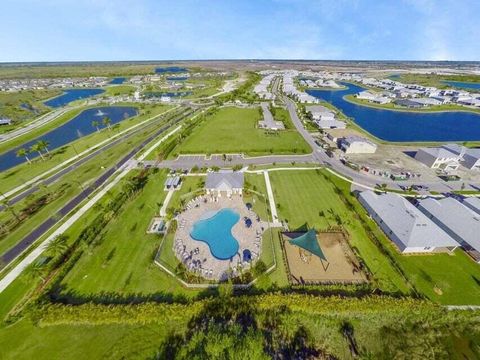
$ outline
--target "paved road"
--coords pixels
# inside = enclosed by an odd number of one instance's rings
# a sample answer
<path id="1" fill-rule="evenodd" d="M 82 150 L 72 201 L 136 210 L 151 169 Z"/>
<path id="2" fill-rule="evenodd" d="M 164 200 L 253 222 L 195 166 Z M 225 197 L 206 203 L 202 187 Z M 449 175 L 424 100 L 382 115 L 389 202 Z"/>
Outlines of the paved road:
<path id="1" fill-rule="evenodd" d="M 173 125 L 176 124 L 192 113 L 187 113 L 175 119 L 162 127 L 151 135 L 140 144 L 133 149 L 125 156 L 121 159 L 112 167 L 107 170 L 92 184 L 86 188 L 78 195 L 69 201 L 58 211 L 56 213 L 41 224 L 15 245 L 6 252 L 0 256 L 0 263 L 4 264 L 8 264 L 16 258 L 33 244 L 37 239 L 43 235 L 62 219 L 66 215 L 77 206 L 98 188 L 104 184 L 117 170 L 123 166 L 130 160 L 151 141 L 160 135 Z"/>
<path id="2" fill-rule="evenodd" d="M 275 163 L 282 164 L 289 164 L 293 162 L 300 163 L 311 163 L 314 161 L 314 157 L 310 154 L 304 155 L 277 155 L 254 157 L 244 157 L 242 154 L 228 155 L 224 161 L 223 155 L 211 155 L 209 158 L 202 154 L 203 155 L 183 155 L 174 160 L 167 160 L 159 163 L 155 161 L 143 161 L 141 166 L 164 168 L 179 170 L 183 169 L 187 170 L 193 168 L 194 166 L 203 167 L 214 167 L 212 166 L 222 167 L 240 165 L 266 165 Z"/>
<path id="3" fill-rule="evenodd" d="M 80 106 L 75 106 L 77 107 L 62 108 L 49 112 L 41 116 L 37 119 L 29 123 L 27 126 L 19 128 L 10 132 L 0 135 L 0 143 L 6 141 L 12 140 L 15 138 L 25 134 L 48 123 L 49 122 L 54 120 L 68 111 L 72 110 Z"/>
<path id="4" fill-rule="evenodd" d="M 45 185 L 49 185 L 59 180 L 60 178 L 69 173 L 101 153 L 111 148 L 133 136 L 155 124 L 159 121 L 165 120 L 160 116 L 159 119 L 148 123 L 116 139 L 97 149 L 91 153 L 80 159 L 74 163 L 64 168 L 58 172 L 36 184 L 31 186 L 26 190 L 19 194 L 13 197 L 8 200 L 9 205 L 13 205 L 17 203 L 36 191 L 40 190 L 40 184 Z M 4 210 L 4 206 L 0 205 L 0 211 Z"/>
<path id="5" fill-rule="evenodd" d="M 368 175 L 364 173 L 358 172 L 346 166 L 338 158 L 329 158 L 323 148 L 316 144 L 312 135 L 304 127 L 296 112 L 296 104 L 286 96 L 282 96 L 283 100 L 286 105 L 292 120 L 298 132 L 304 137 L 305 141 L 309 144 L 313 151 L 312 155 L 317 162 L 330 168 L 336 172 L 344 176 L 353 180 L 357 185 L 374 188 L 377 184 L 386 183 L 389 188 L 397 188 L 401 185 L 407 186 L 411 185 L 420 184 L 428 186 L 431 191 L 444 192 L 449 192 L 455 190 L 460 190 L 462 185 L 462 181 L 454 182 L 447 182 L 440 179 L 436 181 L 424 182 L 420 179 L 416 179 L 400 181 L 396 181 L 386 178 L 382 178 Z M 480 183 L 471 183 L 468 185 L 475 187 L 480 187 Z"/>

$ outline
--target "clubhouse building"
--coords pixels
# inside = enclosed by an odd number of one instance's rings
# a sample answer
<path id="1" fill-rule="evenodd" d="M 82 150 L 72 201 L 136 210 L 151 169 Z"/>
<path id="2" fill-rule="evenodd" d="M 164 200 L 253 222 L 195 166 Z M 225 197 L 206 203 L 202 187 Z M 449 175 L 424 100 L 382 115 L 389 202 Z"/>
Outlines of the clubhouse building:
<path id="1" fill-rule="evenodd" d="M 212 172 L 207 175 L 205 185 L 206 193 L 212 195 L 220 197 L 222 193 L 227 196 L 231 196 L 232 194 L 236 194 L 241 195 L 244 184 L 244 174 L 241 172 L 234 172 L 229 170 L 227 171 Z"/>

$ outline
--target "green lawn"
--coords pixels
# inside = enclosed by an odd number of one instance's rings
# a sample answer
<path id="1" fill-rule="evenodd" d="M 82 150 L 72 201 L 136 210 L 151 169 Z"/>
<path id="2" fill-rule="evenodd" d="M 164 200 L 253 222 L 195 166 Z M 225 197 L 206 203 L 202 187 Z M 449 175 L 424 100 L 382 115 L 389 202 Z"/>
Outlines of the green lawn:
<path id="1" fill-rule="evenodd" d="M 0 92 L 0 117 L 6 117 L 11 119 L 15 122 L 9 126 L 0 126 L 0 133 L 8 132 L 22 125 L 26 124 L 37 117 L 51 110 L 42 103 L 46 100 L 61 93 L 61 90 L 24 90 L 26 91 L 12 92 Z"/>
<path id="2" fill-rule="evenodd" d="M 105 88 L 105 93 L 100 95 L 101 96 L 111 96 L 128 95 L 132 95 L 135 91 L 135 86 L 129 85 L 111 85 L 106 87 Z"/>
<path id="3" fill-rule="evenodd" d="M 166 170 L 149 176 L 148 183 L 138 197 L 124 205 L 119 215 L 109 223 L 105 231 L 100 244 L 83 255 L 64 280 L 67 291 L 72 289 L 77 294 L 99 294 L 103 292 L 114 292 L 119 295 L 140 294 L 162 294 L 171 293 L 184 296 L 194 296 L 198 291 L 183 289 L 178 282 L 154 264 L 153 260 L 161 240 L 160 236 L 145 234 L 152 217 L 157 214 L 166 194 L 163 190 L 163 185 L 166 178 Z"/>
<path id="4" fill-rule="evenodd" d="M 39 210 L 38 212 L 31 216 L 7 236 L 0 239 L 0 253 L 4 252 L 29 233 L 34 228 L 50 217 L 54 213 L 69 199 L 77 195 L 82 190 L 81 185 L 85 188 L 90 183 L 99 176 L 113 163 L 130 151 L 132 147 L 142 142 L 149 133 L 146 131 L 136 135 L 126 141 L 120 143 L 100 154 L 79 167 L 74 171 L 66 175 L 56 182 L 47 187 L 43 187 L 34 195 L 23 200 L 12 207 L 15 212 L 19 213 L 27 204 L 32 202 L 35 197 L 48 193 L 57 193 L 63 188 L 65 189 L 64 193 L 55 200 Z M 0 224 L 13 217 L 10 212 L 2 211 L 0 214 Z"/>
<path id="5" fill-rule="evenodd" d="M 308 145 L 298 133 L 294 130 L 288 130 L 276 132 L 269 132 L 256 128 L 258 121 L 262 118 L 258 109 L 229 107 L 225 108 L 221 108 L 213 115 L 207 118 L 175 151 L 177 153 L 192 154 L 217 153 L 245 153 L 251 155 L 282 154 L 299 154 L 308 153 L 311 151 Z"/>
<path id="6" fill-rule="evenodd" d="M 307 227 L 309 228 L 324 229 L 337 224 L 336 217 L 338 215 L 351 236 L 350 241 L 351 245 L 357 248 L 361 256 L 370 270 L 374 273 L 379 287 L 385 290 L 406 292 L 408 288 L 405 282 L 400 275 L 388 262 L 386 258 L 368 238 L 359 221 L 354 218 L 339 196 L 335 192 L 332 184 L 321 175 L 320 171 L 314 170 L 304 170 L 300 171 L 276 171 L 269 173 L 280 219 L 288 222 L 290 230 Z M 345 187 L 350 185 L 346 182 Z"/>
<path id="7" fill-rule="evenodd" d="M 324 228 L 337 222 L 334 215 L 338 214 L 351 235 L 351 244 L 357 248 L 361 256 L 380 283 L 381 287 L 391 290 L 397 288 L 404 291 L 405 285 L 403 280 L 390 264 L 387 257 L 383 255 L 368 237 L 360 222 L 356 217 L 355 213 L 365 221 L 398 264 L 408 279 L 420 293 L 432 300 L 444 304 L 480 304 L 480 266 L 470 259 L 462 250 L 458 250 L 453 254 L 401 255 L 398 251 L 373 221 L 369 219 L 364 209 L 354 198 L 350 197 L 351 202 L 354 206 L 354 214 L 347 208 L 333 189 L 332 184 L 317 172 L 318 171 L 272 172 L 270 176 L 277 204 L 281 204 L 279 211 L 281 219 L 288 220 L 290 229 L 295 229 L 307 223 L 309 227 Z M 326 176 L 331 179 L 345 195 L 349 196 L 349 184 L 329 174 Z M 324 212 L 325 216 L 319 216 L 320 211 Z"/>

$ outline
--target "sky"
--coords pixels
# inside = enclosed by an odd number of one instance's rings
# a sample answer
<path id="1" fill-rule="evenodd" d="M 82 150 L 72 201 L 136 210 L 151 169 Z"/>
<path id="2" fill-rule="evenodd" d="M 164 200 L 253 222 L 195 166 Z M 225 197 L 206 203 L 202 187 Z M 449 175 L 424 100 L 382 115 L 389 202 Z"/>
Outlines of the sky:
<path id="1" fill-rule="evenodd" d="M 167 0 L 0 0 L 0 62 L 55 61 L 232 59 L 304 59 L 327 60 L 480 60 L 480 0 Z"/>

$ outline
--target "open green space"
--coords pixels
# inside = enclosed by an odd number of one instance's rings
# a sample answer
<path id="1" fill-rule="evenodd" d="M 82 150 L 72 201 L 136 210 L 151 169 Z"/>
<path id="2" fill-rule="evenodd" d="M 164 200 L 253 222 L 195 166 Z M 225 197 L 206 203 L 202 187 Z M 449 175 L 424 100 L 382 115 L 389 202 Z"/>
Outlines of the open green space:
<path id="1" fill-rule="evenodd" d="M 42 102 L 61 93 L 59 90 L 24 90 L 26 91 L 12 92 L 0 92 L 0 118 L 6 117 L 14 121 L 11 125 L 4 125 L 0 126 L 0 134 L 14 129 L 27 123 L 51 110 Z"/>
<path id="2" fill-rule="evenodd" d="M 104 88 L 105 89 L 105 93 L 100 95 L 103 97 L 108 96 L 133 95 L 135 91 L 135 86 L 129 85 L 111 85 Z"/>
<path id="3" fill-rule="evenodd" d="M 83 254 L 61 283 L 61 300 L 95 301 L 81 305 L 46 305 L 47 299 L 24 308 L 20 318 L 11 324 L 0 323 L 0 347 L 4 358 L 26 359 L 79 358 L 135 359 L 154 358 L 243 358 L 269 358 L 262 355 L 266 344 L 284 345 L 291 349 L 308 347 L 343 359 L 354 358 L 349 349 L 351 342 L 342 335 L 345 328 L 350 328 L 362 358 L 388 359 L 395 358 L 425 358 L 474 359 L 480 355 L 480 322 L 474 313 L 448 311 L 433 304 L 411 299 L 397 299 L 374 296 L 361 298 L 318 296 L 279 292 L 259 295 L 230 296 L 227 287 L 211 292 L 208 299 L 193 301 L 198 295 L 205 296 L 204 291 L 186 290 L 152 263 L 160 237 L 144 234 L 152 215 L 157 212 L 165 196 L 163 189 L 166 171 L 152 171 L 144 188 L 125 203 L 112 217 L 95 242 L 80 248 Z M 297 172 L 302 183 L 291 182 L 293 186 L 316 182 L 320 178 L 322 182 L 305 190 L 319 189 L 320 195 L 309 202 L 320 202 L 320 208 L 333 207 L 340 215 L 342 202 L 331 182 L 316 170 Z M 31 291 L 36 281 L 25 273 L 0 295 L 0 318 Z M 97 206 L 82 217 L 67 233 L 70 242 L 79 237 L 82 231 L 98 214 L 106 209 L 108 203 L 129 180 L 124 178 Z M 277 240 L 274 244 L 279 267 L 267 277 L 260 278 L 256 286 L 260 291 L 274 285 L 282 286 L 287 283 Z M 248 174 L 248 182 L 263 192 L 262 175 Z M 189 177 L 182 194 L 197 187 L 198 178 Z M 294 172 L 272 172 L 271 178 L 282 177 Z M 310 204 L 306 212 L 297 217 L 312 218 Z M 334 220 L 328 218 L 316 223 L 322 226 Z M 248 330 L 241 331 L 245 319 L 249 320 Z M 293 205 L 299 213 L 298 203 L 309 199 L 298 199 Z M 114 303 L 131 299 L 131 304 Z M 264 235 L 264 251 L 270 245 L 265 239 Z M 288 201 L 299 197 L 295 192 Z M 271 263 L 271 259 L 263 257 L 265 263 Z M 299 336 L 306 342 L 296 343 Z M 278 179 L 272 179 L 275 190 Z M 177 299 L 182 303 L 168 304 Z M 145 302 L 135 305 L 141 298 Z M 134 171 L 129 178 L 139 173 Z"/>
<path id="4" fill-rule="evenodd" d="M 0 224 L 2 227 L 0 234 L 3 234 L 7 223 L 15 222 L 15 217 L 14 212 L 18 216 L 24 211 L 31 211 L 35 204 L 41 197 L 46 196 L 54 197 L 53 201 L 49 202 L 34 212 L 29 214 L 18 226 L 4 236 L 0 235 L 0 253 L 2 253 L 19 241 L 37 226 L 54 214 L 68 199 L 72 198 L 80 193 L 109 167 L 132 149 L 133 147 L 142 142 L 145 137 L 150 133 L 147 129 L 127 140 L 116 145 L 83 164 L 74 171 L 66 175 L 56 182 L 48 186 L 41 186 L 40 190 L 16 204 L 7 210 L 0 212 Z"/>
<path id="5" fill-rule="evenodd" d="M 314 228 L 318 230 L 326 229 L 332 226 L 343 226 L 350 235 L 350 245 L 358 250 L 360 256 L 374 277 L 379 287 L 387 291 L 396 292 L 408 292 L 408 287 L 401 275 L 389 264 L 387 259 L 380 251 L 375 244 L 371 242 L 360 222 L 356 219 L 337 193 L 331 183 L 321 174 L 325 171 L 313 170 L 306 170 L 302 171 L 277 171 L 269 173 L 280 219 L 286 222 L 291 230 L 302 228 Z M 349 187 L 349 183 L 340 184 Z"/>
<path id="6" fill-rule="evenodd" d="M 229 107 L 219 109 L 212 115 L 207 117 L 205 121 L 176 149 L 175 153 L 190 154 L 201 154 L 242 153 L 254 156 L 256 155 L 279 154 L 300 154 L 309 153 L 310 149 L 308 145 L 296 130 L 286 130 L 276 132 L 263 130 L 257 128 L 258 121 L 262 119 L 259 109 Z"/>
<path id="7" fill-rule="evenodd" d="M 306 225 L 320 229 L 333 225 L 342 224 L 350 234 L 350 244 L 357 248 L 359 254 L 381 286 L 391 291 L 397 290 L 406 291 L 405 282 L 395 268 L 397 266 L 419 294 L 442 304 L 480 304 L 480 267 L 460 249 L 453 254 L 401 255 L 391 242 L 368 216 L 363 208 L 349 192 L 350 184 L 322 171 L 309 170 L 296 173 L 288 172 L 272 172 L 270 176 L 281 218 L 287 221 L 291 230 Z M 345 204 L 345 199 L 351 204 L 351 208 Z M 380 247 L 385 250 L 386 255 L 380 251 Z M 380 246 L 374 243 L 376 238 Z"/>
<path id="8" fill-rule="evenodd" d="M 101 243 L 96 245 L 93 251 L 84 253 L 63 281 L 66 295 L 72 290 L 76 296 L 99 295 L 103 293 L 113 293 L 119 296 L 125 296 L 136 294 L 145 296 L 154 294 L 167 296 L 171 294 L 190 297 L 195 295 L 197 291 L 183 289 L 176 280 L 155 265 L 153 261 L 161 241 L 161 237 L 145 233 L 153 216 L 157 214 L 166 195 L 162 188 L 167 174 L 166 170 L 148 176 L 148 181 L 138 197 L 125 204 L 121 211 L 108 225 L 103 232 Z"/>

